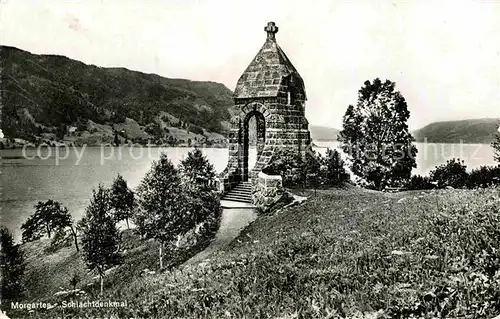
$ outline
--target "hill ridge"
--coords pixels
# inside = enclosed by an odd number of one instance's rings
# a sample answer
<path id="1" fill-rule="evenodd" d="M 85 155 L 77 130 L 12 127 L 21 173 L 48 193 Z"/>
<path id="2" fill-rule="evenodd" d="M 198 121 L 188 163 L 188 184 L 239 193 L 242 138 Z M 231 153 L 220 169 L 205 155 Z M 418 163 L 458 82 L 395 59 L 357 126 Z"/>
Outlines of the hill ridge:
<path id="1" fill-rule="evenodd" d="M 493 139 L 493 134 L 497 131 L 500 124 L 500 118 L 478 118 L 474 119 L 455 120 L 445 121 L 439 121 L 430 123 L 423 127 L 412 132 L 417 142 L 422 142 L 426 141 L 430 143 L 480 143 L 489 144 Z"/>
<path id="2" fill-rule="evenodd" d="M 114 126 L 125 122 L 127 118 L 138 123 L 145 133 L 131 138 L 153 139 L 163 144 L 176 135 L 170 134 L 169 128 L 176 127 L 184 131 L 187 136 L 191 131 L 199 135 L 190 137 L 202 140 L 213 132 L 220 141 L 228 128 L 229 121 L 234 108 L 232 97 L 233 92 L 223 84 L 216 82 L 164 77 L 154 73 L 148 73 L 123 67 L 103 67 L 72 59 L 64 55 L 50 54 L 35 54 L 12 46 L 0 45 L 1 79 L 3 113 L 2 130 L 5 136 L 13 138 L 22 138 L 33 142 L 48 138 L 61 140 L 66 139 L 69 127 L 78 127 L 78 134 L 90 133 L 88 126 L 89 121 L 103 125 L 107 125 L 114 130 Z"/>

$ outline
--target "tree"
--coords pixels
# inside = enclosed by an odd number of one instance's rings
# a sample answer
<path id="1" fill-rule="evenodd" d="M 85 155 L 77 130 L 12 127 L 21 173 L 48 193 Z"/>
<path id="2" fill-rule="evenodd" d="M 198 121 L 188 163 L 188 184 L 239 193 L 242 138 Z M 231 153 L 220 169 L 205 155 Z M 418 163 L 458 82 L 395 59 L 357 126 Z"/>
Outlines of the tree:
<path id="1" fill-rule="evenodd" d="M 328 185 L 339 185 L 349 180 L 349 175 L 344 168 L 345 164 L 341 157 L 340 153 L 336 150 L 332 150 L 327 148 L 325 155 L 322 162 L 324 169 L 324 183 Z"/>
<path id="2" fill-rule="evenodd" d="M 57 218 L 58 218 L 58 222 L 57 223 L 61 229 L 65 228 L 69 228 L 71 232 L 75 246 L 76 251 L 79 252 L 79 248 L 77 234 L 77 225 L 75 225 L 72 217 L 68 211 L 67 207 L 63 207 L 61 213 Z"/>
<path id="3" fill-rule="evenodd" d="M 100 277 L 100 291 L 102 296 L 104 281 L 104 273 L 106 269 L 119 263 L 121 259 L 119 249 L 121 238 L 112 215 L 112 210 L 110 192 L 101 185 L 99 185 L 98 189 L 93 191 L 93 193 L 90 204 L 85 210 L 85 214 L 79 224 L 82 233 L 81 242 L 87 266 L 91 271 L 96 270 Z"/>
<path id="4" fill-rule="evenodd" d="M 185 227 L 184 229 L 188 231 L 195 228 L 199 229 L 202 237 L 208 234 L 204 230 L 220 217 L 221 209 L 219 196 L 216 192 L 215 182 L 216 173 L 213 166 L 198 148 L 193 149 L 195 150 L 189 152 L 187 157 L 180 162 L 180 169 L 183 193 L 182 194 L 184 206 L 183 221 Z"/>
<path id="5" fill-rule="evenodd" d="M 4 311 L 7 306 L 7 300 L 21 297 L 23 289 L 22 280 L 25 268 L 24 257 L 19 245 L 14 244 L 13 237 L 9 230 L 5 227 L 1 226 L 0 229 L 0 237 L 1 249 L 0 260 L 1 278 L 1 292 L 2 302 L 1 304 Z"/>
<path id="6" fill-rule="evenodd" d="M 51 239 L 53 232 L 61 228 L 71 227 L 73 233 L 76 233 L 74 228 L 72 226 L 72 222 L 71 217 L 66 207 L 62 206 L 59 202 L 50 199 L 45 202 L 40 201 L 34 206 L 36 210 L 34 214 L 30 216 L 24 224 L 22 224 L 21 229 L 23 230 L 22 235 L 23 241 L 27 242 L 39 239 L 45 234 Z"/>
<path id="7" fill-rule="evenodd" d="M 158 161 L 154 161 L 152 167 L 146 174 L 137 189 L 137 193 L 139 200 L 140 209 L 135 216 L 136 225 L 141 228 L 138 230 L 147 238 L 154 238 L 160 243 L 159 252 L 159 261 L 160 269 L 163 269 L 163 249 L 166 244 L 171 244 L 177 240 L 178 236 L 188 231 L 189 224 L 184 222 L 183 210 L 184 201 L 180 175 L 166 154 L 162 153 Z"/>
<path id="8" fill-rule="evenodd" d="M 70 231 L 75 247 L 76 251 L 79 252 L 78 237 L 77 231 L 78 226 L 74 224 L 74 220 L 66 207 L 61 207 L 59 203 L 60 211 L 56 214 L 55 214 L 53 218 L 57 227 L 53 230 L 55 230 L 55 235 L 52 240 L 51 246 L 57 246 L 58 242 L 65 241 L 68 239 L 67 234 L 67 227 Z"/>
<path id="9" fill-rule="evenodd" d="M 214 220 L 218 220 L 222 211 L 219 196 L 216 191 L 194 185 L 185 185 L 183 188 L 182 198 L 184 199 L 184 204 L 182 212 L 182 220 L 178 220 L 180 224 L 182 222 L 184 231 L 179 235 L 185 235 L 188 231 L 196 229 L 198 236 L 205 238 L 211 233 L 207 232 L 212 225 Z"/>
<path id="10" fill-rule="evenodd" d="M 500 162 L 500 125 L 499 123 L 499 127 L 496 133 L 494 134 L 494 138 L 491 144 L 492 147 L 494 152 L 494 157 L 495 161 Z"/>
<path id="11" fill-rule="evenodd" d="M 179 168 L 183 178 L 186 184 L 190 184 L 197 185 L 204 189 L 206 188 L 214 190 L 215 181 L 216 173 L 214 167 L 203 154 L 201 150 L 197 148 L 193 149 L 195 150 L 189 152 L 186 158 L 181 161 Z"/>
<path id="12" fill-rule="evenodd" d="M 403 186 L 410 177 L 412 168 L 416 166 L 415 158 L 417 150 L 413 143 L 414 139 L 408 129 L 407 121 L 410 115 L 406 102 L 401 93 L 395 90 L 395 83 L 388 80 L 384 82 L 377 78 L 372 82 L 366 81 L 358 93 L 358 100 L 356 106 L 349 105 L 343 118 L 343 129 L 339 135 L 343 150 L 349 157 L 352 163 L 351 169 L 354 174 L 362 178 L 373 188 L 381 190 L 387 186 Z"/>
<path id="13" fill-rule="evenodd" d="M 129 224 L 129 220 L 132 216 L 134 211 L 135 204 L 135 200 L 133 191 L 129 189 L 127 183 L 119 173 L 113 182 L 110 191 L 111 201 L 111 205 L 113 209 L 115 221 L 120 222 L 118 221 L 126 220 L 127 228 L 130 229 Z"/>

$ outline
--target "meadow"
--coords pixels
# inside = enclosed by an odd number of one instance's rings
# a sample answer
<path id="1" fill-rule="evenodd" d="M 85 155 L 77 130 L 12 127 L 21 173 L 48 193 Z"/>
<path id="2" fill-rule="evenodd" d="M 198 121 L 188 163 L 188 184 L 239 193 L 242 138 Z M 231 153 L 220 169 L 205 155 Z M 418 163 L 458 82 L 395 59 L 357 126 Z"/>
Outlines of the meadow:
<path id="1" fill-rule="evenodd" d="M 51 315 L 106 316 L 149 318 L 329 318 L 490 318 L 500 314 L 500 189 L 411 191 L 391 194 L 348 187 L 344 189 L 300 191 L 310 198 L 301 205 L 262 215 L 249 226 L 223 251 L 216 251 L 200 264 L 174 268 L 162 274 L 154 273 L 144 274 L 128 271 L 126 263 L 114 272 L 115 276 L 105 293 L 105 300 L 128 300 L 126 308 L 88 309 L 51 309 L 46 312 L 36 311 L 32 316 L 46 317 L 49 311 Z M 54 292 L 44 287 L 45 299 L 61 302 L 63 296 L 53 296 Z M 73 298 L 80 300 L 93 300 L 97 298 L 90 288 L 90 293 Z M 144 262 L 149 250 L 152 257 L 156 251 L 154 247 L 146 248 L 138 259 Z M 63 278 L 65 268 L 53 269 L 55 275 Z M 31 272 L 39 258 L 29 260 Z M 78 288 L 88 290 L 84 281 Z M 50 263 L 51 258 L 44 256 L 44 263 Z"/>

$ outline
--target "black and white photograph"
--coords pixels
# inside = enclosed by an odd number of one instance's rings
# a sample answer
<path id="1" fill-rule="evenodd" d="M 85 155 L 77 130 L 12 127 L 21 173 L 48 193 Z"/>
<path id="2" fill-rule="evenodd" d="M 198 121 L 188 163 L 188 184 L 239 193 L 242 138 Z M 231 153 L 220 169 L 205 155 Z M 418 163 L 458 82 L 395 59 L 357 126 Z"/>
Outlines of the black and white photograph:
<path id="1" fill-rule="evenodd" d="M 347 318 L 354 319 L 423 318 L 500 319 L 500 1 L 496 0 L 31 0 L 0 0 L 0 319 L 39 318 L 141 319 L 146 318 Z"/>

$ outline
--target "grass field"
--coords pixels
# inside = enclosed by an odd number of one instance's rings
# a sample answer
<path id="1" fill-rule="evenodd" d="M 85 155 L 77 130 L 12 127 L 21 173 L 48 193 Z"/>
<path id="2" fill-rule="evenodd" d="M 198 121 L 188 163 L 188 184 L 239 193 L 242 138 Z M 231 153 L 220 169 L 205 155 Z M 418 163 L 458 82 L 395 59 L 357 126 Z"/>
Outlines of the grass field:
<path id="1" fill-rule="evenodd" d="M 303 204 L 269 215 L 261 216 L 241 233 L 225 251 L 216 252 L 201 264 L 154 275 L 123 278 L 121 283 L 107 291 L 105 300 L 128 300 L 127 308 L 70 310 L 64 314 L 100 316 L 113 314 L 120 317 L 161 318 L 197 318 L 201 317 L 222 318 L 310 318 L 340 317 L 361 318 L 490 318 L 500 314 L 500 189 L 467 190 L 417 191 L 392 194 L 350 188 L 341 190 L 303 191 L 310 199 Z M 62 310 L 52 309 L 50 314 L 60 315 Z M 92 297 L 79 297 L 84 300 Z"/>

